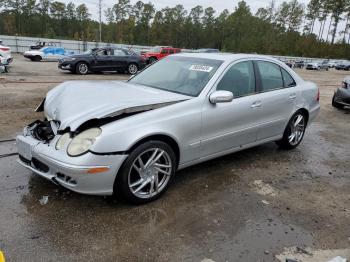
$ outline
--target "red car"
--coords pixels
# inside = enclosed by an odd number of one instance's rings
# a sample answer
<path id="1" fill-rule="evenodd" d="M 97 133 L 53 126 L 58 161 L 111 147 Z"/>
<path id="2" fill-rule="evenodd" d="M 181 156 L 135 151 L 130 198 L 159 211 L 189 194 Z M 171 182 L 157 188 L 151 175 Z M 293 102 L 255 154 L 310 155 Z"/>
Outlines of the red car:
<path id="1" fill-rule="evenodd" d="M 152 64 L 153 63 L 169 55 L 179 53 L 181 52 L 181 49 L 177 48 L 170 47 L 156 46 L 149 51 L 142 54 L 148 63 Z"/>

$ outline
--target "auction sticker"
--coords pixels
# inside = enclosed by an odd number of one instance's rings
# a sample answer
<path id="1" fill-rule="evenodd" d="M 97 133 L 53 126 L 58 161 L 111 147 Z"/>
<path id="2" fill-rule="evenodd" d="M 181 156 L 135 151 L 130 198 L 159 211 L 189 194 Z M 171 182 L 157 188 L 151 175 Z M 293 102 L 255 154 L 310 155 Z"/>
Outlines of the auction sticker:
<path id="1" fill-rule="evenodd" d="M 208 73 L 212 71 L 213 69 L 213 67 L 204 65 L 193 65 L 189 68 L 191 71 L 195 71 L 208 72 Z"/>

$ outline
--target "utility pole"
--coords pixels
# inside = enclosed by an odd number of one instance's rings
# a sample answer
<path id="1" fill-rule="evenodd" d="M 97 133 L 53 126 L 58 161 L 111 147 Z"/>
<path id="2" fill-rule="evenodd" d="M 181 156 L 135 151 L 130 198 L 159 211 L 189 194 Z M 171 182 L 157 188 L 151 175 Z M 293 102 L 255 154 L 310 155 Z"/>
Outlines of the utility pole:
<path id="1" fill-rule="evenodd" d="M 99 41 L 101 44 L 102 40 L 102 0 L 99 0 Z"/>

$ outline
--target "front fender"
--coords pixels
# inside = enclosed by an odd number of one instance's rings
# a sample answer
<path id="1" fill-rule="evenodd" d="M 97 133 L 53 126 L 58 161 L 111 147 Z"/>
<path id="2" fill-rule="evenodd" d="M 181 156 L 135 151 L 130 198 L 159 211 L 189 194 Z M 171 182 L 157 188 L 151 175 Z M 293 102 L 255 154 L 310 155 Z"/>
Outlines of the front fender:
<path id="1" fill-rule="evenodd" d="M 197 102 L 192 100 L 188 100 L 172 105 L 138 114 L 107 124 L 101 127 L 102 131 L 101 135 L 91 149 L 91 151 L 101 154 L 106 153 L 106 154 L 113 153 L 127 152 L 133 145 L 147 137 L 157 135 L 165 135 L 177 142 L 180 152 L 180 162 L 192 160 L 199 155 L 200 146 L 201 112 L 200 105 L 194 106 Z"/>

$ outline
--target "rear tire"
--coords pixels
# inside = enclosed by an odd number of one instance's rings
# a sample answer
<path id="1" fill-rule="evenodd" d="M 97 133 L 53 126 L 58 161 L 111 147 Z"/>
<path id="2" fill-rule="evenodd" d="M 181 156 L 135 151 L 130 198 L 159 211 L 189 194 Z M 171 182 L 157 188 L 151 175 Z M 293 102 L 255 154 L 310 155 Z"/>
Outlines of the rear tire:
<path id="1" fill-rule="evenodd" d="M 136 63 L 131 63 L 128 65 L 128 69 L 127 70 L 130 75 L 134 75 L 137 74 L 138 70 L 138 67 Z"/>
<path id="2" fill-rule="evenodd" d="M 283 149 L 290 150 L 296 148 L 301 142 L 304 136 L 307 124 L 307 119 L 306 114 L 299 110 L 293 115 L 288 123 L 283 135 L 282 139 L 276 142 L 279 147 Z"/>
<path id="3" fill-rule="evenodd" d="M 76 73 L 81 75 L 85 75 L 89 72 L 89 68 L 87 64 L 88 63 L 83 62 L 79 62 L 76 66 L 76 70 L 75 71 Z"/>
<path id="4" fill-rule="evenodd" d="M 150 141 L 142 144 L 133 150 L 123 164 L 117 176 L 114 186 L 114 192 L 128 202 L 135 204 L 144 204 L 155 200 L 165 193 L 169 186 L 175 174 L 177 163 L 175 154 L 172 148 L 167 144 L 161 141 Z"/>

